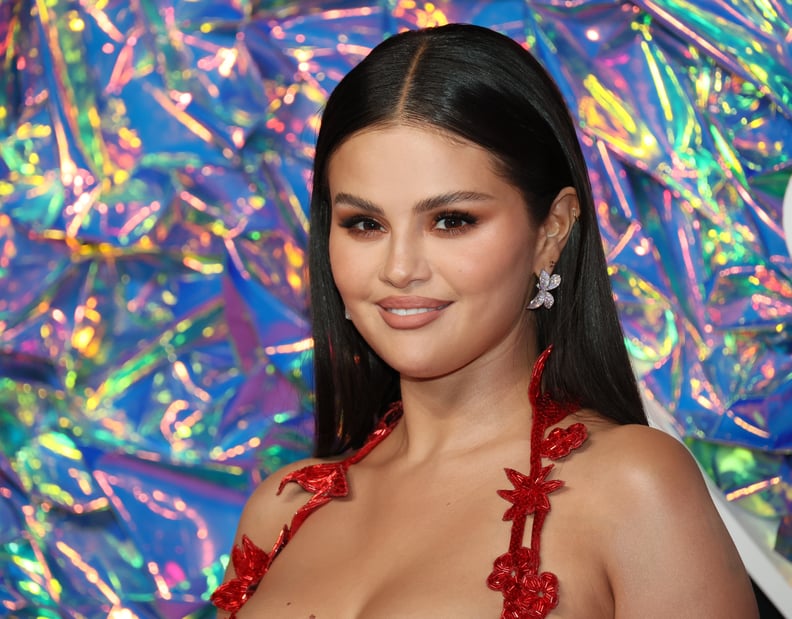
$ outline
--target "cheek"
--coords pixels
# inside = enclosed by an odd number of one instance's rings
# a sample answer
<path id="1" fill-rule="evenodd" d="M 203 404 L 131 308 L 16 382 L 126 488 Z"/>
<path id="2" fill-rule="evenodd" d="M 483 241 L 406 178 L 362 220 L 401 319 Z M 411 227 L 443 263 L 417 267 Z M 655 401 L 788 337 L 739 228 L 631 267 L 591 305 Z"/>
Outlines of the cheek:
<path id="1" fill-rule="evenodd" d="M 508 290 L 509 294 L 522 296 L 526 294 L 531 281 L 532 270 L 533 236 L 524 234 L 517 234 L 513 230 L 495 235 L 486 241 L 473 244 L 464 252 L 457 256 L 455 261 L 449 263 L 449 267 L 455 269 L 458 276 L 458 281 L 470 290 L 489 294 L 499 290 L 504 291 Z"/>
<path id="2" fill-rule="evenodd" d="M 348 296 L 355 289 L 355 283 L 360 281 L 360 276 L 359 259 L 355 259 L 355 255 L 345 243 L 335 235 L 331 233 L 329 241 L 329 257 L 331 272 L 335 285 L 342 297 Z"/>
<path id="3" fill-rule="evenodd" d="M 328 257 L 330 265 L 330 268 L 334 283 L 340 291 L 339 281 L 342 285 L 345 279 L 344 275 L 345 269 L 345 262 L 343 258 L 343 254 L 339 252 L 338 243 L 334 239 L 334 235 L 331 233 L 329 240 L 329 246 Z"/>

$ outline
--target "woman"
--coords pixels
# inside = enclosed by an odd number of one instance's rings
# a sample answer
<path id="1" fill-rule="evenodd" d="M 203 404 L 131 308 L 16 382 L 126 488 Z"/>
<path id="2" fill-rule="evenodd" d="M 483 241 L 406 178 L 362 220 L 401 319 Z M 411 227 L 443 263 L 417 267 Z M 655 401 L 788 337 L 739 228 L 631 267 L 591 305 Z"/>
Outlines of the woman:
<path id="1" fill-rule="evenodd" d="M 557 87 L 530 54 L 509 38 L 469 24 L 403 33 L 386 40 L 342 80 L 328 101 L 317 143 L 313 183 L 310 264 L 315 347 L 316 459 L 291 465 L 262 483 L 244 508 L 226 581 L 212 598 L 223 611 L 237 617 L 586 617 L 688 617 L 749 618 L 757 615 L 748 578 L 692 459 L 678 442 L 647 426 L 613 302 L 585 164 L 573 126 Z"/>

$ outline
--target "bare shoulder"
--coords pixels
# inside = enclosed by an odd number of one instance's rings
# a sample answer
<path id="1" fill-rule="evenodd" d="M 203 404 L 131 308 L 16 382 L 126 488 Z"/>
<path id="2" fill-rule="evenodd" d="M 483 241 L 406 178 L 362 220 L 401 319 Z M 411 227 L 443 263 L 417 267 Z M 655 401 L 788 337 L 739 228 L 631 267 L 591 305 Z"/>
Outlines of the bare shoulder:
<path id="1" fill-rule="evenodd" d="M 322 463 L 320 459 L 304 459 L 285 466 L 271 474 L 256 487 L 246 502 L 239 520 L 234 541 L 234 546 L 240 546 L 244 535 L 264 552 L 270 552 L 284 526 L 290 524 L 292 516 L 307 499 L 307 493 L 295 484 L 291 484 L 280 493 L 279 489 L 282 479 L 292 472 L 311 465 Z M 237 575 L 235 565 L 231 562 L 227 565 L 223 583 L 228 582 Z M 217 615 L 218 619 L 227 619 L 231 614 L 220 609 Z"/>
<path id="2" fill-rule="evenodd" d="M 692 486 L 700 487 L 706 491 L 701 473 L 695 460 L 685 446 L 680 441 L 660 430 L 646 426 L 629 424 L 605 426 L 594 431 L 596 447 L 604 467 L 624 484 L 629 492 L 654 493 L 662 494 L 670 490 L 675 496 L 680 489 L 678 484 L 683 481 Z M 662 496 L 667 499 L 672 497 Z"/>
<path id="3" fill-rule="evenodd" d="M 308 458 L 291 463 L 272 473 L 255 488 L 246 502 L 238 525 L 235 543 L 239 543 L 243 534 L 259 546 L 268 550 L 267 545 L 272 545 L 283 526 L 289 523 L 294 513 L 307 499 L 308 494 L 295 484 L 289 484 L 279 493 L 280 482 L 290 473 L 325 461 L 315 458 Z"/>
<path id="4" fill-rule="evenodd" d="M 598 469 L 597 484 L 602 503 L 593 511 L 599 520 L 600 551 L 612 588 L 617 617 L 714 617 L 748 619 L 758 616 L 749 579 L 732 540 L 713 503 L 701 471 L 692 455 L 680 441 L 657 429 L 635 425 L 618 426 L 594 424 L 588 465 Z"/>
<path id="5" fill-rule="evenodd" d="M 720 521 L 698 464 L 683 443 L 662 431 L 651 427 L 637 425 L 609 426 L 593 434 L 592 465 L 595 458 L 598 479 L 604 500 L 601 509 L 606 518 L 622 517 L 625 521 L 616 534 L 630 533 L 633 540 L 661 529 L 672 532 L 673 527 L 677 527 L 676 533 L 691 532 L 703 524 L 702 515 L 708 515 L 712 520 L 709 526 L 720 532 Z"/>

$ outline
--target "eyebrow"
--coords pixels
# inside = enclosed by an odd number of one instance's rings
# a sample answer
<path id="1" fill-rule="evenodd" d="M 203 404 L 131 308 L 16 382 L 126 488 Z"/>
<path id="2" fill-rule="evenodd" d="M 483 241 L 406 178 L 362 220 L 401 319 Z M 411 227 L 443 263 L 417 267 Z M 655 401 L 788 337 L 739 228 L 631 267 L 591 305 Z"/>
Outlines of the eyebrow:
<path id="1" fill-rule="evenodd" d="M 413 208 L 414 214 L 419 214 L 462 202 L 483 201 L 494 199 L 493 195 L 472 191 L 455 191 L 425 198 L 416 203 Z M 384 210 L 369 200 L 344 192 L 340 192 L 333 198 L 333 205 L 341 203 L 349 205 L 370 213 L 380 215 L 384 215 Z"/>

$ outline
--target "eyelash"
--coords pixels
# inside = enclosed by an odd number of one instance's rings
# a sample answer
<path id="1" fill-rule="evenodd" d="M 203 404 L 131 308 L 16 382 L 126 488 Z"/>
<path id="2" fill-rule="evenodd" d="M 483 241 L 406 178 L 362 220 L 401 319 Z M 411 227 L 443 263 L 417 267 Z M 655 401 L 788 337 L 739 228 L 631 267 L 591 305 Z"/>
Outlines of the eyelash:
<path id="1" fill-rule="evenodd" d="M 463 229 L 478 223 L 478 218 L 470 213 L 461 211 L 447 211 L 439 214 L 434 217 L 433 222 L 436 230 L 444 234 L 451 235 L 464 234 Z M 381 230 L 383 226 L 376 220 L 363 215 L 353 215 L 340 221 L 339 225 L 343 228 L 350 230 L 351 233 L 365 236 L 369 236 Z M 444 220 L 455 220 L 462 223 L 450 228 L 438 228 L 437 225 Z M 358 227 L 362 224 L 375 226 L 368 229 Z"/>
<path id="2" fill-rule="evenodd" d="M 447 234 L 454 235 L 462 234 L 464 229 L 468 227 L 473 226 L 478 222 L 478 218 L 470 213 L 461 211 L 447 211 L 437 215 L 434 219 L 435 227 L 443 220 L 456 220 L 463 223 L 451 228 L 437 228 Z"/>
<path id="3" fill-rule="evenodd" d="M 350 233 L 363 236 L 369 236 L 377 232 L 382 228 L 381 224 L 372 218 L 360 215 L 354 215 L 341 220 L 339 224 L 342 228 L 348 229 Z M 361 224 L 370 224 L 377 227 L 375 229 L 366 229 L 357 227 Z"/>

